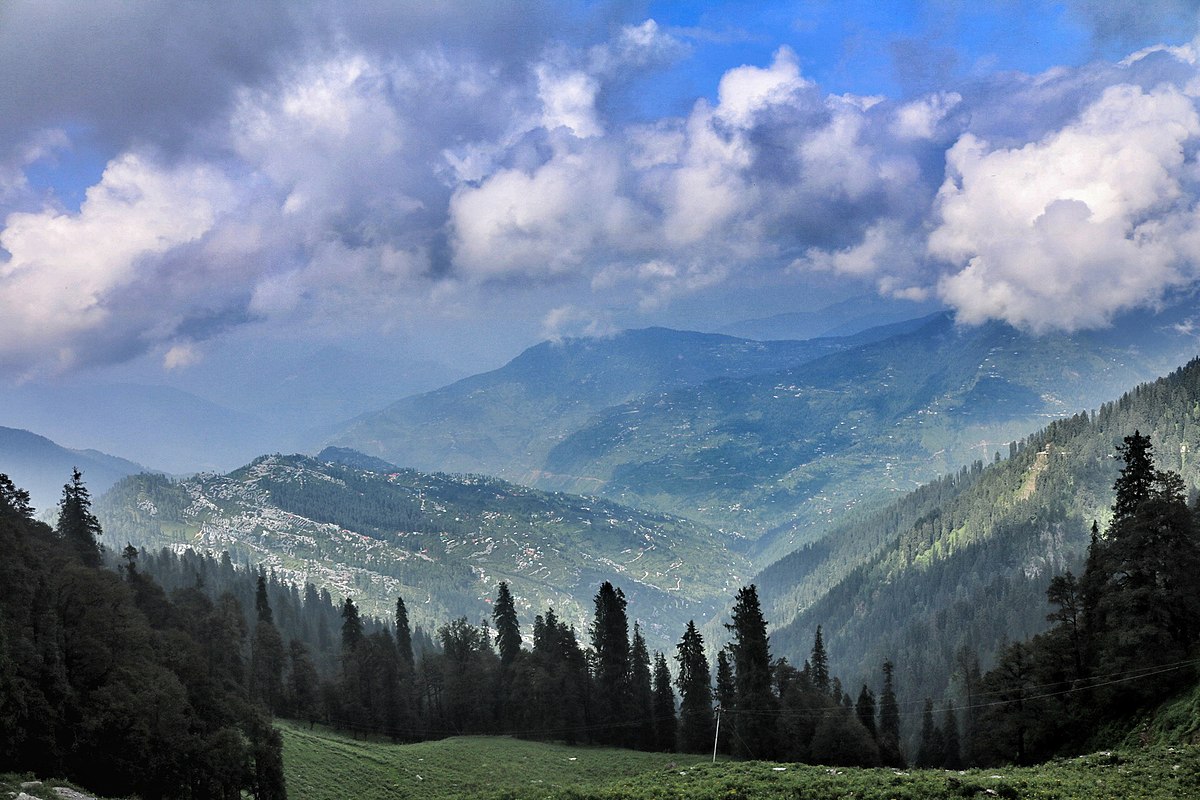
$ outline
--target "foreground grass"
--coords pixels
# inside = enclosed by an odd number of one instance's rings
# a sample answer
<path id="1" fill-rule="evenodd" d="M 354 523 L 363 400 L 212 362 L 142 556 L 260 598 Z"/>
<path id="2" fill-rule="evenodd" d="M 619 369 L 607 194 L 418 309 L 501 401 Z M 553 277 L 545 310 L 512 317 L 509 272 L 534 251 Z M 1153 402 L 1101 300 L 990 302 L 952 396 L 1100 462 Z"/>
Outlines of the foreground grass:
<path id="1" fill-rule="evenodd" d="M 311 731 L 283 723 L 284 759 L 289 796 L 298 800 L 484 798 L 514 800 L 553 798 L 564 800 L 675 800 L 765 800 L 804 798 L 808 800 L 918 800 L 971 797 L 1046 800 L 1081 798 L 1103 800 L 1200 798 L 1200 747 L 1160 747 L 1098 754 L 1052 762 L 1035 768 L 976 770 L 963 772 L 848 769 L 760 762 L 724 762 L 712 765 L 702 756 L 651 754 L 593 747 L 569 747 L 493 737 L 464 737 L 405 746 L 357 741 L 326 731 Z"/>
<path id="2" fill-rule="evenodd" d="M 556 792 L 574 787 L 605 787 L 620 779 L 661 772 L 681 759 L 676 755 L 639 753 L 608 748 L 572 747 L 496 737 L 464 737 L 407 745 L 358 741 L 324 730 L 309 731 L 303 727 L 281 722 L 284 745 L 284 763 L 289 797 L 306 800 L 374 800 L 378 798 L 428 798 L 493 797 L 540 798 L 558 796 Z"/>

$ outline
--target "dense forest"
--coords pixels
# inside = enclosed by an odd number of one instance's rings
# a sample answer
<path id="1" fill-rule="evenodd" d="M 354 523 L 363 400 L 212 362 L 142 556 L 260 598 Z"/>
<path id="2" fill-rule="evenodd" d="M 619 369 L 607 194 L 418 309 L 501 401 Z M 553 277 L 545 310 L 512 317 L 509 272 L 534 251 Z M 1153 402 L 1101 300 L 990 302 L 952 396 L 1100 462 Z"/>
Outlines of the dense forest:
<path id="1" fill-rule="evenodd" d="M 153 581 L 137 572 L 133 558 L 122 574 L 106 568 L 96 538 L 100 528 L 90 510 L 90 497 L 77 470 L 64 490 L 56 529 L 34 520 L 27 493 L 0 474 L 0 583 L 5 587 L 0 596 L 0 771 L 18 770 L 65 777 L 109 796 L 137 794 L 143 797 L 240 798 L 244 791 L 261 800 L 284 797 L 280 739 L 265 709 L 246 695 L 247 668 L 243 656 L 246 631 L 238 604 L 231 599 L 215 603 L 197 589 L 183 589 L 169 596 Z"/>
<path id="2" fill-rule="evenodd" d="M 158 554 L 126 551 L 124 570 L 157 577 L 166 587 L 193 587 L 245 612 L 247 693 L 273 713 L 310 723 L 320 722 L 359 735 L 381 735 L 400 742 L 467 734 L 495 734 L 662 751 L 711 753 L 716 740 L 719 752 L 754 758 L 817 759 L 829 764 L 881 764 L 877 731 L 884 731 L 883 760 L 902 764 L 897 748 L 900 722 L 888 664 L 880 669 L 882 704 L 876 709 L 876 692 L 863 685 L 855 704 L 830 674 L 818 631 L 811 665 L 798 669 L 770 655 L 766 626 L 753 585 L 737 593 L 728 644 L 710 665 L 708 647 L 693 622 L 687 625 L 672 653 L 650 652 L 638 622 L 630 627 L 629 602 L 622 590 L 605 581 L 593 599 L 594 616 L 586 631 L 578 631 L 548 609 L 524 632 L 507 582 L 499 584 L 491 617 L 476 625 L 461 617 L 428 632 L 410 624 L 406 601 L 398 597 L 393 619 L 383 621 L 361 614 L 352 597 L 335 604 L 329 594 L 309 584 L 301 591 L 262 571 L 237 567 L 230 560 L 162 549 Z"/>

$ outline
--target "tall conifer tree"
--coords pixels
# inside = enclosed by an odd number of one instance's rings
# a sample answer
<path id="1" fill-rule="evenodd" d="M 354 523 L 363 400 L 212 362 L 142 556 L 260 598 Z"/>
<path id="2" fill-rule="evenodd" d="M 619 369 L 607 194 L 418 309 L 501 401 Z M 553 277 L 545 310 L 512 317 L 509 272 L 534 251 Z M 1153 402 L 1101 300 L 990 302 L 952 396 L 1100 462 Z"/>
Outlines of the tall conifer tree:
<path id="1" fill-rule="evenodd" d="M 886 766 L 901 768 L 906 766 L 904 757 L 900 747 L 900 713 L 894 687 L 894 666 L 891 661 L 884 661 L 882 668 L 884 679 L 879 708 L 880 712 L 878 739 L 881 761 Z"/>
<path id="2" fill-rule="evenodd" d="M 733 659 L 736 693 L 735 742 L 742 756 L 757 759 L 768 759 L 774 756 L 774 712 L 777 704 L 772 691 L 771 663 L 766 625 L 758 599 L 756 586 L 752 584 L 738 591 L 732 613 L 732 624 L 726 626 L 733 636 L 729 649 Z"/>
<path id="3" fill-rule="evenodd" d="M 411 676 L 414 669 L 414 657 L 411 632 L 406 607 L 402 596 L 397 596 L 395 620 L 396 632 L 396 645 L 402 671 Z"/>
<path id="4" fill-rule="evenodd" d="M 728 652 L 722 648 L 717 655 L 717 664 L 715 682 L 715 699 L 722 712 L 731 712 L 727 719 L 727 723 L 722 725 L 718 735 L 718 748 L 721 753 L 729 754 L 731 750 L 733 712 L 736 710 L 736 684 Z"/>
<path id="5" fill-rule="evenodd" d="M 84 563 L 90 566 L 99 566 L 102 562 L 98 538 L 101 534 L 101 526 L 91 511 L 91 501 L 90 494 L 83 482 L 81 472 L 77 469 L 73 469 L 71 481 L 64 486 L 60 506 L 60 512 L 57 525 L 58 534 L 65 538 Z"/>
<path id="6" fill-rule="evenodd" d="M 506 668 L 516 659 L 521 649 L 521 635 L 514 601 L 507 582 L 501 581 L 498 586 L 497 595 L 492 615 L 496 630 L 495 640 L 498 648 L 501 665 Z"/>
<path id="7" fill-rule="evenodd" d="M 713 733 L 713 717 L 711 676 L 702 638 L 695 626 L 694 621 L 690 621 L 677 648 L 676 660 L 680 667 L 676 680 L 681 695 L 679 748 L 681 752 L 696 753 L 705 752 L 711 748 Z"/>
<path id="8" fill-rule="evenodd" d="M 672 752 L 676 749 L 677 727 L 678 723 L 675 704 L 675 696 L 671 685 L 672 679 L 665 656 L 660 652 L 656 652 L 654 664 L 653 689 L 654 697 L 653 706 L 654 712 L 655 750 L 659 752 Z"/>
<path id="9" fill-rule="evenodd" d="M 822 627 L 818 624 L 809 661 L 810 673 L 810 678 L 815 689 L 820 692 L 829 693 L 831 688 L 828 660 L 823 641 Z M 834 694 L 835 700 L 840 702 L 842 690 L 839 682 Z"/>
<path id="10" fill-rule="evenodd" d="M 630 722 L 630 680 L 629 657 L 630 649 L 624 592 L 605 581 L 594 598 L 595 614 L 591 632 L 592 644 L 595 656 L 593 701 L 596 721 L 599 725 L 597 739 L 606 744 L 624 744 L 631 736 L 625 725 Z"/>
<path id="11" fill-rule="evenodd" d="M 655 750 L 655 733 L 654 722 L 655 714 L 650 657 L 639 624 L 635 621 L 630 653 L 630 668 L 631 700 L 632 710 L 637 723 L 633 731 L 633 739 L 629 743 L 633 748 L 641 750 Z"/>

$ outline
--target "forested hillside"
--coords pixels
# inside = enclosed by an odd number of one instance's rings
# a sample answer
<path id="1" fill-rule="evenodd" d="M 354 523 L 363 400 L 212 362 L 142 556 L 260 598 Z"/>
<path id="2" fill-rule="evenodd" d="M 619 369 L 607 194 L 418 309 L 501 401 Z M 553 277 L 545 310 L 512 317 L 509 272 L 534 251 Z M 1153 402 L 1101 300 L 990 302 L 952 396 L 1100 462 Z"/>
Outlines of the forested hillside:
<path id="1" fill-rule="evenodd" d="M 1098 333 L 1030 335 L 998 323 L 966 328 L 941 315 L 918 329 L 777 372 L 740 379 L 714 380 L 698 386 L 649 396 L 611 410 L 566 438 L 549 453 L 543 485 L 570 491 L 585 488 L 624 503 L 683 514 L 757 540 L 753 553 L 762 565 L 820 537 L 846 515 L 884 503 L 975 460 L 990 461 L 997 449 L 1052 420 L 1101 403 L 1137 383 L 1167 372 L 1195 354 L 1194 339 L 1171 326 L 1192 307 L 1180 305 L 1155 316 L 1130 317 L 1113 330 Z"/>
<path id="2" fill-rule="evenodd" d="M 845 524 L 816 545 L 797 552 L 771 566 L 758 577 L 766 608 L 783 624 L 791 607 L 801 612 L 774 632 L 773 640 L 782 655 L 799 657 L 817 625 L 823 626 L 833 665 L 849 676 L 869 674 L 883 657 L 896 660 L 899 684 L 908 700 L 947 696 L 965 672 L 964 655 L 978 654 L 987 669 L 1005 642 L 1021 640 L 1047 627 L 1046 590 L 1052 577 L 1068 568 L 1080 573 L 1094 520 L 1102 531 L 1112 517 L 1113 487 L 1120 466 L 1117 447 L 1137 429 L 1152 439 L 1160 468 L 1178 472 L 1194 493 L 1200 477 L 1200 361 L 1194 361 L 1165 378 L 1141 386 L 1094 412 L 1059 421 L 1006 449 L 1007 457 L 985 468 L 982 463 L 926 487 L 882 511 Z"/>
<path id="3" fill-rule="evenodd" d="M 624 331 L 611 336 L 547 341 L 528 349 L 500 369 L 468 378 L 437 390 L 405 398 L 376 413 L 363 415 L 329 440 L 334 444 L 350 447 L 403 466 L 429 471 L 485 473 L 528 484 L 538 479 L 550 449 L 600 411 L 649 393 L 698 384 L 716 377 L 740 377 L 779 369 L 890 335 L 907 326 L 899 325 L 841 338 L 759 342 L 727 336 L 657 328 Z"/>
<path id="4" fill-rule="evenodd" d="M 711 618 L 750 569 L 734 539 L 687 520 L 631 510 L 603 500 L 540 492 L 482 476 L 427 475 L 331 448 L 316 459 L 303 456 L 266 456 L 228 475 L 203 475 L 177 482 L 160 476 L 140 475 L 126 479 L 101 499 L 97 508 L 111 542 L 121 545 L 128 541 L 151 549 L 192 547 L 215 555 L 227 550 L 237 563 L 264 564 L 292 583 L 310 582 L 338 597 L 354 596 L 367 614 L 388 616 L 398 594 L 410 598 L 414 621 L 432 627 L 462 615 L 474 621 L 488 615 L 496 583 L 509 580 L 528 611 L 552 606 L 561 618 L 582 627 L 595 584 L 607 580 L 620 581 L 637 607 L 645 610 L 645 635 L 660 648 L 689 618 Z"/>
<path id="5" fill-rule="evenodd" d="M 243 669 L 244 625 L 235 601 L 216 604 L 192 588 L 169 597 L 155 584 L 131 567 L 122 576 L 104 567 L 95 537 L 100 529 L 90 511 L 90 496 L 76 473 L 64 492 L 57 529 L 32 520 L 28 494 L 0 474 L 0 616 L 0 772 L 17 771 L 66 777 L 109 796 L 237 798 L 248 792 L 261 800 L 284 797 L 280 742 L 266 709 L 247 697 Z"/>

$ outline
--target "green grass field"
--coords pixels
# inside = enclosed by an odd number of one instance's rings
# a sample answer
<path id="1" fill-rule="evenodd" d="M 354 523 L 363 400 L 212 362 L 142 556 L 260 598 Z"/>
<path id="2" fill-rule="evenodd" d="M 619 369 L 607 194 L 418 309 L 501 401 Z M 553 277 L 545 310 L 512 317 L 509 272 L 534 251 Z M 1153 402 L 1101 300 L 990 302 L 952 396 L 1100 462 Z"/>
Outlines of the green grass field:
<path id="1" fill-rule="evenodd" d="M 977 770 L 962 772 L 851 769 L 761 762 L 721 762 L 713 766 L 705 757 L 641 753 L 603 748 L 563 746 L 492 737 L 464 737 L 411 745 L 357 741 L 323 730 L 311 731 L 283 722 L 285 768 L 289 797 L 299 800 L 345 800 L 469 798 L 558 798 L 574 800 L 631 798 L 635 800 L 749 800 L 753 798 L 803 800 L 922 800 L 944 798 L 1029 798 L 1039 800 L 1075 798 L 1104 800 L 1200 798 L 1200 748 L 1187 746 L 1133 749 L 1060 760 L 1034 768 Z"/>

